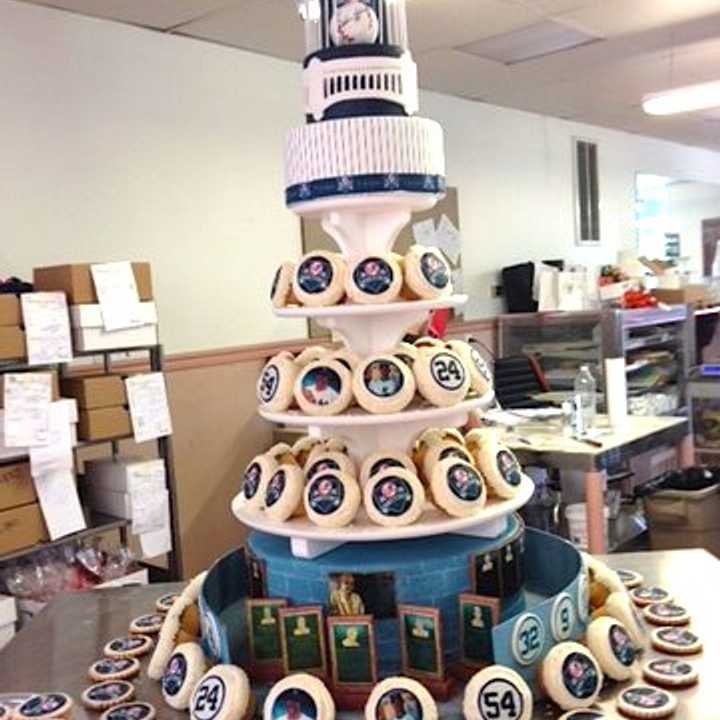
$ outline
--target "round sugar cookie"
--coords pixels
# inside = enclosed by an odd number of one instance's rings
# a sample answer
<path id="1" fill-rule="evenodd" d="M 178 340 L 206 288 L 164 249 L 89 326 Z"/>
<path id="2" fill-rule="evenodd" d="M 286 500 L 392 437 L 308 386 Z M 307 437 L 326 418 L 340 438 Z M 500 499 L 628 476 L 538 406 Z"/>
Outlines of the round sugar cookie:
<path id="1" fill-rule="evenodd" d="M 153 646 L 153 639 L 147 635 L 137 634 L 127 636 L 114 639 L 107 643 L 104 648 L 103 653 L 107 658 L 129 658 L 142 656 L 150 652 Z"/>
<path id="2" fill-rule="evenodd" d="M 604 607 L 605 614 L 619 621 L 623 626 L 630 636 L 636 649 L 640 650 L 644 648 L 647 633 L 642 625 L 639 614 L 626 592 L 613 592 L 607 598 Z"/>
<path id="3" fill-rule="evenodd" d="M 625 569 L 618 569 L 616 572 L 626 589 L 630 590 L 641 586 L 644 580 L 643 576 L 641 574 L 631 570 Z"/>
<path id="4" fill-rule="evenodd" d="M 256 393 L 258 402 L 262 408 L 272 412 L 281 412 L 287 410 L 293 403 L 294 397 L 293 393 L 295 381 L 300 368 L 293 360 L 284 355 L 275 355 L 264 367 L 257 381 Z"/>
<path id="5" fill-rule="evenodd" d="M 346 294 L 351 301 L 360 304 L 369 304 L 390 303 L 397 299 L 401 292 L 403 285 L 403 275 L 400 265 L 391 253 L 381 255 L 372 255 L 361 258 L 352 264 L 348 269 L 345 281 Z"/>
<path id="6" fill-rule="evenodd" d="M 339 303 L 343 300 L 345 293 L 346 264 L 342 256 L 336 253 L 323 251 L 314 251 L 305 255 L 296 266 L 292 286 L 294 294 L 303 305 L 314 307 L 334 305 Z"/>
<path id="7" fill-rule="evenodd" d="M 254 708 L 254 699 L 247 674 L 240 667 L 233 665 L 216 665 L 203 676 L 194 689 L 189 706 L 191 720 L 243 720 L 252 716 Z"/>
<path id="8" fill-rule="evenodd" d="M 178 710 L 184 710 L 188 708 L 191 696 L 195 687 L 206 671 L 206 662 L 202 649 L 198 643 L 188 642 L 177 646 L 170 658 L 160 681 L 162 694 L 165 701 L 171 708 Z"/>
<path id="9" fill-rule="evenodd" d="M 318 360 L 310 363 L 301 370 L 297 377 L 294 390 L 295 398 L 302 411 L 309 415 L 322 416 L 339 414 L 348 408 L 352 402 L 352 374 L 342 363 L 336 360 Z"/>
<path id="10" fill-rule="evenodd" d="M 69 695 L 59 692 L 51 692 L 49 693 L 35 694 L 30 697 L 14 710 L 13 719 L 23 719 L 44 720 L 52 718 L 68 718 L 72 716 L 73 700 Z"/>
<path id="11" fill-rule="evenodd" d="M 586 643 L 598 662 L 605 675 L 616 681 L 624 681 L 629 679 L 635 674 L 637 653 L 630 635 L 621 623 L 612 617 L 601 617 L 592 621 L 587 629 L 586 638 Z"/>
<path id="12" fill-rule="evenodd" d="M 466 686 L 463 701 L 463 713 L 466 720 L 531 720 L 533 712 L 533 700 L 532 693 L 527 683 L 515 670 L 499 665 L 492 665 L 476 673 Z"/>
<path id="13" fill-rule="evenodd" d="M 666 626 L 685 625 L 690 622 L 690 616 L 687 610 L 683 607 L 671 602 L 662 602 L 648 605 L 643 608 L 643 616 L 646 621 L 654 625 Z"/>
<path id="14" fill-rule="evenodd" d="M 471 389 L 483 395 L 493 389 L 493 380 L 492 375 L 487 364 L 478 350 L 469 343 L 461 340 L 451 340 L 446 343 L 447 347 L 458 355 L 463 361 L 469 372 Z"/>
<path id="15" fill-rule="evenodd" d="M 473 457 L 477 466 L 486 480 L 490 494 L 503 499 L 510 499 L 517 494 L 522 484 L 523 474 L 521 466 L 513 452 L 504 444 L 498 441 L 497 437 L 493 435 L 478 449 L 473 452 Z"/>
<path id="16" fill-rule="evenodd" d="M 696 668 L 689 663 L 683 660 L 668 658 L 660 658 L 647 662 L 643 667 L 643 675 L 646 681 L 659 686 L 672 688 L 679 687 L 686 687 L 695 684 L 698 680 L 699 674 Z"/>
<path id="17" fill-rule="evenodd" d="M 542 661 L 540 672 L 540 676 L 543 687 L 551 699 L 564 710 L 569 710 L 593 706 L 601 690 L 603 681 L 603 673 L 595 657 L 586 647 L 575 642 L 563 642 L 553 647 Z"/>
<path id="18" fill-rule="evenodd" d="M 88 675 L 90 679 L 96 682 L 111 680 L 120 680 L 129 679 L 138 675 L 140 671 L 140 661 L 136 658 L 104 658 L 97 661 L 91 665 L 88 671 Z"/>
<path id="19" fill-rule="evenodd" d="M 233 508 L 243 509 L 259 513 L 263 506 L 268 482 L 277 469 L 278 465 L 276 459 L 265 455 L 257 455 L 248 465 L 244 473 L 240 491 L 233 501 Z"/>
<path id="20" fill-rule="evenodd" d="M 165 614 L 170 610 L 172 606 L 179 596 L 177 593 L 168 593 L 158 598 L 155 603 L 155 607 L 156 611 Z"/>
<path id="21" fill-rule="evenodd" d="M 298 465 L 297 460 L 290 445 L 284 442 L 280 442 L 272 446 L 264 455 L 274 458 L 279 465 L 282 464 Z"/>
<path id="22" fill-rule="evenodd" d="M 388 468 L 403 468 L 414 474 L 416 473 L 416 468 L 409 456 L 404 453 L 391 450 L 382 450 L 373 453 L 365 458 L 361 466 L 360 475 L 360 483 L 363 487 L 369 478 Z"/>
<path id="23" fill-rule="evenodd" d="M 138 701 L 120 704 L 113 707 L 103 713 L 100 720 L 153 720 L 156 716 L 156 710 L 150 703 Z"/>
<path id="24" fill-rule="evenodd" d="M 343 348 L 327 353 L 326 358 L 332 360 L 337 360 L 346 366 L 352 373 L 362 360 L 358 355 L 348 348 Z"/>
<path id="25" fill-rule="evenodd" d="M 123 680 L 109 680 L 92 685 L 82 693 L 81 700 L 84 706 L 93 710 L 101 711 L 117 705 L 125 703 L 133 699 L 135 694 L 135 689 L 133 683 Z"/>
<path id="26" fill-rule="evenodd" d="M 283 464 L 279 466 L 270 479 L 265 492 L 264 506 L 265 514 L 270 520 L 277 522 L 283 522 L 298 514 L 302 510 L 303 504 L 302 500 L 305 483 L 304 473 L 298 465 Z"/>
<path id="27" fill-rule="evenodd" d="M 667 691 L 647 685 L 635 685 L 621 691 L 617 698 L 617 708 L 622 714 L 632 718 L 637 718 L 645 720 L 651 720 L 668 717 L 675 711 L 677 704 L 675 697 Z"/>
<path id="28" fill-rule="evenodd" d="M 487 496 L 486 486 L 483 478 L 479 471 L 471 464 L 456 457 L 448 457 L 437 463 L 432 471 L 430 485 L 431 493 L 434 504 L 453 517 L 469 517 L 475 514 L 484 507 Z"/>
<path id="29" fill-rule="evenodd" d="M 642 607 L 656 603 L 671 602 L 673 598 L 667 590 L 657 586 L 649 586 L 645 587 L 639 587 L 631 590 L 629 594 L 634 603 L 638 606 Z"/>
<path id="30" fill-rule="evenodd" d="M 450 265 L 441 251 L 437 248 L 413 245 L 405 256 L 403 265 L 405 285 L 403 292 L 407 297 L 415 299 L 432 299 L 452 293 L 451 270 Z"/>
<path id="31" fill-rule="evenodd" d="M 604 713 L 602 710 L 593 708 L 583 708 L 581 709 L 572 710 L 562 715 L 558 720 L 601 720 L 606 718 L 610 718 L 610 716 Z"/>
<path id="32" fill-rule="evenodd" d="M 297 718 L 301 720 L 335 720 L 335 705 L 332 697 L 323 682 L 316 677 L 308 674 L 298 673 L 284 678 L 272 686 L 267 696 L 263 709 L 263 720 L 276 720 L 288 718 Z"/>
<path id="33" fill-rule="evenodd" d="M 409 367 L 398 358 L 389 354 L 379 354 L 368 357 L 358 365 L 353 374 L 352 389 L 358 404 L 367 411 L 374 414 L 386 414 L 399 412 L 409 405 L 415 395 L 416 385 L 415 378 Z"/>
<path id="34" fill-rule="evenodd" d="M 298 463 L 302 467 L 304 467 L 311 453 L 315 447 L 322 445 L 322 439 L 317 437 L 307 436 L 308 435 L 302 437 L 293 444 L 292 451 Z"/>
<path id="35" fill-rule="evenodd" d="M 319 360 L 327 356 L 329 353 L 328 349 L 322 346 L 311 346 L 302 350 L 294 359 L 295 364 L 301 369 L 311 362 Z"/>
<path id="36" fill-rule="evenodd" d="M 361 503 L 361 493 L 356 479 L 349 475 L 336 471 L 325 471 L 315 475 L 305 487 L 303 499 L 305 511 L 310 521 L 320 527 L 333 528 L 347 527 L 354 519 Z"/>
<path id="37" fill-rule="evenodd" d="M 435 701 L 427 689 L 417 681 L 409 678 L 397 676 L 388 678 L 375 685 L 365 705 L 364 714 L 365 720 L 383 720 L 387 718 L 404 718 L 408 720 L 438 720 L 438 709 Z"/>
<path id="38" fill-rule="evenodd" d="M 408 525 L 416 521 L 422 514 L 426 500 L 424 488 L 415 474 L 404 469 L 391 467 L 384 470 L 371 477 L 364 486 L 363 496 L 366 513 L 371 521 L 382 526 L 395 527 Z"/>
<path id="39" fill-rule="evenodd" d="M 445 438 L 436 443 L 432 443 L 424 454 L 422 464 L 422 476 L 428 484 L 431 481 L 434 469 L 438 463 L 446 459 L 455 458 L 473 465 L 473 458 L 462 443 L 453 438 Z"/>
<path id="40" fill-rule="evenodd" d="M 397 357 L 405 363 L 408 367 L 412 368 L 415 361 L 419 355 L 419 351 L 418 348 L 411 344 L 406 342 L 399 342 L 390 352 L 391 354 Z"/>
<path id="41" fill-rule="evenodd" d="M 651 632 L 651 641 L 653 648 L 661 652 L 676 655 L 689 655 L 701 652 L 702 648 L 702 642 L 697 634 L 687 629 L 675 626 L 657 628 Z"/>
<path id="42" fill-rule="evenodd" d="M 282 308 L 291 305 L 298 305 L 299 302 L 293 291 L 292 286 L 295 269 L 295 265 L 290 262 L 283 262 L 276 271 L 272 281 L 270 295 L 272 304 L 274 308 Z"/>
<path id="43" fill-rule="evenodd" d="M 159 633 L 166 616 L 161 613 L 148 613 L 140 616 L 132 620 L 129 626 L 129 632 L 132 634 L 137 634 L 154 635 Z"/>
<path id="44" fill-rule="evenodd" d="M 467 372 L 461 359 L 457 354 L 445 348 L 437 348 L 426 352 L 422 352 L 413 367 L 415 374 L 419 393 L 431 404 L 442 407 L 452 406 L 464 400 L 468 392 L 470 385 L 469 373 Z"/>
<path id="45" fill-rule="evenodd" d="M 312 454 L 305 467 L 305 480 L 309 481 L 319 473 L 326 471 L 337 471 L 352 477 L 356 477 L 356 469 L 354 463 L 344 452 L 333 450 L 322 449 L 318 452 Z"/>

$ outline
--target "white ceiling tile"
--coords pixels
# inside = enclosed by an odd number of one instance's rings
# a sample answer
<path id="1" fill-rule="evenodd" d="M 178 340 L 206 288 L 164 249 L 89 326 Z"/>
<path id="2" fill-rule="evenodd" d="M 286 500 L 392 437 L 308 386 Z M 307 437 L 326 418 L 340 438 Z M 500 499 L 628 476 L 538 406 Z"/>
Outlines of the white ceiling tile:
<path id="1" fill-rule="evenodd" d="M 502 0 L 507 3 L 524 6 L 529 9 L 545 17 L 551 17 L 560 13 L 564 13 L 574 11 L 595 4 L 600 4 L 604 0 Z"/>
<path id="2" fill-rule="evenodd" d="M 167 29 L 228 5 L 233 0 L 43 0 L 33 3 L 67 10 L 78 13 L 160 29 Z"/>

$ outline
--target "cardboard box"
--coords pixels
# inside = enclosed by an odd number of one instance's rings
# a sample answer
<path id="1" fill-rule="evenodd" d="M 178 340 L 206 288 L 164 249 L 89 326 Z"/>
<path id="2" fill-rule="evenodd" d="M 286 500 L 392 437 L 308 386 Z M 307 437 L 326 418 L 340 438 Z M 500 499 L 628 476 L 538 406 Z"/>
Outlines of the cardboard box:
<path id="1" fill-rule="evenodd" d="M 703 285 L 690 285 L 679 289 L 655 289 L 651 292 L 659 301 L 670 305 L 677 304 L 702 304 L 706 302 L 708 298 L 708 293 L 707 288 Z"/>
<path id="2" fill-rule="evenodd" d="M 86 483 L 95 490 L 104 490 L 121 493 L 132 493 L 136 491 L 151 488 L 158 491 L 166 490 L 166 476 L 165 463 L 163 459 L 146 460 L 136 457 L 130 458 L 126 457 L 117 459 L 109 458 L 85 461 L 84 467 Z"/>
<path id="3" fill-rule="evenodd" d="M 34 503 L 0 512 L 0 554 L 10 553 L 48 540 L 48 534 L 39 504 Z"/>
<path id="4" fill-rule="evenodd" d="M 88 441 L 127 437 L 132 435 L 132 430 L 129 412 L 123 407 L 114 407 L 100 408 L 88 410 L 81 410 L 79 414 L 78 436 L 81 441 Z"/>
<path id="5" fill-rule="evenodd" d="M 92 352 L 101 350 L 124 349 L 131 349 L 137 347 L 148 347 L 158 344 L 158 335 L 157 324 L 140 326 L 134 328 L 107 332 L 101 328 L 73 328 L 73 345 L 76 352 Z"/>
<path id="6" fill-rule="evenodd" d="M 102 313 L 100 304 L 80 304 L 80 305 L 70 305 L 70 317 L 71 325 L 76 328 L 86 328 L 91 327 L 100 328 L 104 328 Z M 140 302 L 140 318 L 144 325 L 152 325 L 158 323 L 157 309 L 155 302 Z"/>
<path id="7" fill-rule="evenodd" d="M 13 294 L 0 294 L 0 326 L 20 326 L 22 323 L 22 318 L 19 298 Z"/>
<path id="8" fill-rule="evenodd" d="M 26 358 L 26 350 L 25 333 L 20 327 L 14 326 L 6 326 L 0 327 L 0 360 L 20 360 Z"/>
<path id="9" fill-rule="evenodd" d="M 98 303 L 89 263 L 83 263 L 37 268 L 33 270 L 33 281 L 35 291 L 59 291 L 66 292 L 69 305 Z M 151 269 L 150 264 L 146 262 L 131 263 L 141 301 L 152 300 L 153 296 L 152 292 Z"/>
<path id="10" fill-rule="evenodd" d="M 81 377 L 64 378 L 62 382 L 62 393 L 64 397 L 74 398 L 80 408 L 85 410 L 106 407 L 126 405 L 127 399 L 125 385 L 121 376 L 112 374 Z"/>
<path id="11" fill-rule="evenodd" d="M 22 372 L 50 372 L 52 376 L 51 382 L 52 388 L 52 401 L 57 401 L 60 397 L 60 389 L 58 372 L 56 370 L 36 369 L 38 370 L 19 371 Z M 4 408 L 4 375 L 0 375 L 0 408 Z"/>
<path id="12" fill-rule="evenodd" d="M 0 465 L 0 511 L 36 502 L 37 498 L 28 462 L 5 465 Z"/>

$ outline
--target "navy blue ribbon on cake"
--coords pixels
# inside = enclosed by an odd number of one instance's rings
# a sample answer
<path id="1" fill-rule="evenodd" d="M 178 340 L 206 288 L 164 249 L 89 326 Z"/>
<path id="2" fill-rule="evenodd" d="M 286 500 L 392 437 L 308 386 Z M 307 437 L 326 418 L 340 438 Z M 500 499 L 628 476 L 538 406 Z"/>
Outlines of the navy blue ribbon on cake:
<path id="1" fill-rule="evenodd" d="M 286 201 L 287 205 L 310 201 L 321 198 L 338 196 L 401 191 L 419 193 L 439 194 L 446 192 L 446 181 L 444 176 L 438 175 L 416 174 L 366 174 L 322 179 L 315 181 L 293 185 L 286 189 Z"/>

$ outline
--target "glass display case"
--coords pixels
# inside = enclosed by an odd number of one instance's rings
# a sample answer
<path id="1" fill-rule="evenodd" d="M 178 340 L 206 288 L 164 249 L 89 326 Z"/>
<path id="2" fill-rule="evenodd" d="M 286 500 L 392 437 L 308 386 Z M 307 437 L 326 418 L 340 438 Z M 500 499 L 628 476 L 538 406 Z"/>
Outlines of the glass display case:
<path id="1" fill-rule="evenodd" d="M 609 309 L 596 311 L 518 314 L 503 315 L 498 318 L 498 345 L 501 358 L 531 353 L 537 358 L 551 390 L 542 399 L 560 403 L 572 391 L 576 375 L 581 365 L 588 365 L 596 378 L 599 392 L 604 391 L 603 362 L 605 358 L 625 357 L 627 367 L 628 401 L 629 413 L 636 415 L 667 415 L 687 412 L 686 378 L 695 362 L 694 314 L 687 306 L 677 305 L 666 310 L 654 309 L 627 310 Z"/>

